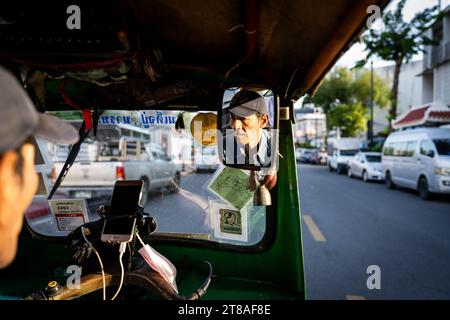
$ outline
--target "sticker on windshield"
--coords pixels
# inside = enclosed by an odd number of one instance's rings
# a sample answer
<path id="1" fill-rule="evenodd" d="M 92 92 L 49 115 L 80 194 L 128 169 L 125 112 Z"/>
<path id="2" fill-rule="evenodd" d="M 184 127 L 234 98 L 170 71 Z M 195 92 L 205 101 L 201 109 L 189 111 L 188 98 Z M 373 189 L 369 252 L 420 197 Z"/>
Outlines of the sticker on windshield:
<path id="1" fill-rule="evenodd" d="M 212 225 L 214 233 L 214 238 L 221 239 L 244 242 L 248 242 L 248 215 L 246 207 L 240 211 L 227 204 L 216 200 L 211 199 L 209 205 Z"/>
<path id="2" fill-rule="evenodd" d="M 176 113 L 172 111 L 168 111 L 140 110 L 136 110 L 131 112 L 125 111 L 106 111 L 100 116 L 98 121 L 99 125 L 128 125 L 146 129 L 156 126 L 162 126 L 171 127 L 175 125 L 176 119 Z"/>
<path id="3" fill-rule="evenodd" d="M 220 215 L 220 231 L 224 233 L 238 234 L 242 235 L 242 223 L 241 214 L 239 211 L 235 210 L 224 209 L 220 209 L 219 211 Z"/>
<path id="4" fill-rule="evenodd" d="M 248 190 L 249 175 L 243 170 L 223 166 L 221 169 L 218 169 L 208 186 L 209 190 L 234 207 L 234 208 L 239 210 L 246 206 L 253 197 L 253 193 Z"/>
<path id="5" fill-rule="evenodd" d="M 89 220 L 86 207 L 86 203 L 85 199 L 57 199 L 53 200 L 49 200 L 50 207 L 51 211 L 55 218 L 58 226 L 59 231 L 73 231 L 78 227 L 90 221 Z"/>

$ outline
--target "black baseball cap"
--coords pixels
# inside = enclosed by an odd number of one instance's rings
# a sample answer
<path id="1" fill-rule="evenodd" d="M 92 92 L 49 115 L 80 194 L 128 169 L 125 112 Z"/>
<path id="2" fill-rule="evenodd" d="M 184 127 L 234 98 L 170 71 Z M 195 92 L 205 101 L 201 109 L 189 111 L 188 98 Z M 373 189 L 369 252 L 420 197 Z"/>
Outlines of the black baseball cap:
<path id="1" fill-rule="evenodd" d="M 71 125 L 53 116 L 47 114 L 39 113 L 23 87 L 16 78 L 8 71 L 0 66 L 0 155 L 6 151 L 17 149 L 28 137 L 33 136 L 41 138 L 54 143 L 67 144 L 75 144 L 79 139 L 79 135 L 77 130 Z"/>

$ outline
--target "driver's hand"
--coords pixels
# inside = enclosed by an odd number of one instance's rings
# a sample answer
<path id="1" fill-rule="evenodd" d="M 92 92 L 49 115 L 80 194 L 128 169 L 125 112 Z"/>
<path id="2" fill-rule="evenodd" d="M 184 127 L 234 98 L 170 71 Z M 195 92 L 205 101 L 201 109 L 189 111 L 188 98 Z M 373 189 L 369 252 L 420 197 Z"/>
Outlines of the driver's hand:
<path id="1" fill-rule="evenodd" d="M 275 187 L 275 186 L 277 182 L 277 175 L 276 173 L 274 174 L 267 175 L 264 177 L 264 181 L 263 183 L 265 187 L 269 190 L 270 190 Z"/>
<path id="2" fill-rule="evenodd" d="M 277 182 L 277 176 L 276 172 L 269 174 L 265 176 L 262 184 L 269 190 L 270 190 L 275 187 L 275 186 Z M 252 191 L 252 192 L 256 190 L 256 185 L 255 172 L 251 170 L 247 186 L 248 190 Z"/>

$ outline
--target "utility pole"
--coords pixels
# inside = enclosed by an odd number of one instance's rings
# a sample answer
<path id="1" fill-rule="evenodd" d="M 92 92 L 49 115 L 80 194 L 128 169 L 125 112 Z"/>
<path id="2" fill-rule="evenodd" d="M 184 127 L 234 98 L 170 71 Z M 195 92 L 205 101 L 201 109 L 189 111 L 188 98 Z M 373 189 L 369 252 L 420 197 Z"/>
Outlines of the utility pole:
<path id="1" fill-rule="evenodd" d="M 371 59 L 371 71 L 370 90 L 370 117 L 369 136 L 369 145 L 372 146 L 374 145 L 374 134 L 373 130 L 374 118 L 374 84 L 373 65 L 373 59 Z"/>
<path id="2" fill-rule="evenodd" d="M 316 113 L 315 115 L 315 146 L 317 149 L 318 145 L 318 121 Z"/>

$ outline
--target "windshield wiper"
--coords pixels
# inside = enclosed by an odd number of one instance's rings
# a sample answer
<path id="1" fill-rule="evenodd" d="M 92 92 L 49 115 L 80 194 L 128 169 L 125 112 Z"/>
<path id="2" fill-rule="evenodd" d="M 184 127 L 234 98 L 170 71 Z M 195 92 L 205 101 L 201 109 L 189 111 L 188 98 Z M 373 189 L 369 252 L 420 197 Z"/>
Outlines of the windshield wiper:
<path id="1" fill-rule="evenodd" d="M 48 200 L 52 199 L 53 196 L 63 181 L 68 172 L 75 161 L 80 150 L 81 145 L 89 134 L 92 129 L 94 137 L 97 133 L 98 121 L 100 116 L 104 111 L 100 111 L 96 105 L 92 114 L 88 116 L 92 117 L 89 122 L 92 122 L 92 128 L 86 130 L 86 118 L 85 116 L 81 126 L 79 130 L 79 134 L 80 138 L 78 142 L 72 146 L 68 156 L 56 181 L 48 197 Z"/>
<path id="2" fill-rule="evenodd" d="M 80 150 L 81 145 L 89 134 L 90 130 L 86 130 L 86 123 L 84 120 L 80 128 L 79 133 L 80 138 L 78 142 L 71 147 L 69 154 L 55 183 L 48 197 L 48 200 L 52 199 L 53 196 L 63 181 L 68 172 L 75 161 Z"/>

